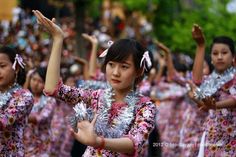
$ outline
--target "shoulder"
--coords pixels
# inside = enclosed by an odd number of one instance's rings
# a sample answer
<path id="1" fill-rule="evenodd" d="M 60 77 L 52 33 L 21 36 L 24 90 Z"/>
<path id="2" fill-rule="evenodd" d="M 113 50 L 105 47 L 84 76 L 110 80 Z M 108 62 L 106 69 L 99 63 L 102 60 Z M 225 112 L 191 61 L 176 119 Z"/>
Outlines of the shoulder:
<path id="1" fill-rule="evenodd" d="M 18 89 L 14 92 L 14 97 L 19 97 L 32 99 L 33 101 L 33 96 L 31 92 L 27 89 L 20 88 Z"/>
<path id="2" fill-rule="evenodd" d="M 152 110 L 154 113 L 156 111 L 156 107 L 154 103 L 153 103 L 149 97 L 143 96 L 139 96 L 139 99 L 137 104 L 137 108 L 138 110 L 145 109 Z"/>

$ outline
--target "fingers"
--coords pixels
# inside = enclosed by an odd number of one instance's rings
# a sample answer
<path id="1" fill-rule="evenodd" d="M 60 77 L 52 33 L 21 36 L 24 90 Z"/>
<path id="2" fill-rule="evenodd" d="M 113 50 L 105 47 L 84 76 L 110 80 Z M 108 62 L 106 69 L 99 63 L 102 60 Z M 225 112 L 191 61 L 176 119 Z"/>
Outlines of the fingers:
<path id="1" fill-rule="evenodd" d="M 77 140 L 79 141 L 80 137 L 79 135 L 81 134 L 75 132 L 73 129 L 73 128 L 68 129 L 70 130 L 70 131 L 76 139 Z"/>
<path id="2" fill-rule="evenodd" d="M 56 23 L 56 19 L 54 18 L 52 18 L 52 22 L 55 23 Z"/>
<path id="3" fill-rule="evenodd" d="M 82 37 L 86 38 L 84 39 L 89 39 L 89 35 L 85 33 L 82 33 Z"/>
<path id="4" fill-rule="evenodd" d="M 52 21 L 45 17 L 41 12 L 37 10 L 33 10 L 34 15 L 37 17 L 37 22 L 42 25 L 46 27 L 47 28 L 53 27 L 52 26 L 55 21 L 55 19 L 54 17 Z"/>
<path id="5" fill-rule="evenodd" d="M 93 125 L 95 125 L 98 115 L 96 112 L 95 115 L 91 123 Z"/>

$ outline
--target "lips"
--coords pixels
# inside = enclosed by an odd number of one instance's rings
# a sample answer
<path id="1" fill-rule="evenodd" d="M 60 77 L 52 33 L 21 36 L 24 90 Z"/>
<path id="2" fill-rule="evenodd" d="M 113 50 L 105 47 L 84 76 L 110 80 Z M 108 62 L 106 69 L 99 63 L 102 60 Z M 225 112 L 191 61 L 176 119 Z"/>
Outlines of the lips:
<path id="1" fill-rule="evenodd" d="M 114 83 L 120 83 L 121 81 L 114 79 L 110 80 Z"/>
<path id="2" fill-rule="evenodd" d="M 216 62 L 217 65 L 223 65 L 225 63 L 223 62 Z"/>

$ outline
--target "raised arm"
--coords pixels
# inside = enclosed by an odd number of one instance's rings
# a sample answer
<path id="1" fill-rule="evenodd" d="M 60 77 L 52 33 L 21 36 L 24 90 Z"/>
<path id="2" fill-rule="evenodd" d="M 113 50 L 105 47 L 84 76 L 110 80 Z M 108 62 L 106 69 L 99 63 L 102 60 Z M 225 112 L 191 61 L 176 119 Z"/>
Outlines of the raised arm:
<path id="1" fill-rule="evenodd" d="M 164 58 L 159 55 L 161 54 L 158 54 L 157 61 L 158 59 L 159 67 L 157 73 L 156 71 L 155 80 L 154 78 L 155 82 L 159 83 L 161 80 L 165 66 L 166 66 L 166 62 Z"/>
<path id="2" fill-rule="evenodd" d="M 175 75 L 176 71 L 174 67 L 171 54 L 170 49 L 163 44 L 163 43 L 156 41 L 157 46 L 162 50 L 164 51 L 165 55 L 166 62 L 167 66 L 167 71 L 168 77 L 169 79 L 173 79 Z"/>
<path id="3" fill-rule="evenodd" d="M 60 68 L 61 56 L 63 41 L 64 35 L 62 30 L 59 26 L 55 24 L 55 19 L 50 20 L 43 15 L 40 11 L 36 10 L 32 11 L 37 18 L 38 25 L 39 24 L 45 28 L 46 28 L 47 32 L 50 33 L 53 39 L 53 43 L 48 65 L 47 70 L 45 85 L 45 91 L 50 92 L 48 93 L 53 92 L 57 85 L 60 77 Z"/>
<path id="4" fill-rule="evenodd" d="M 82 65 L 83 69 L 83 74 L 84 80 L 88 80 L 89 78 L 89 74 L 88 69 L 89 71 L 89 66 L 87 60 L 84 59 L 77 56 L 72 56 L 76 62 Z"/>
<path id="5" fill-rule="evenodd" d="M 87 34 L 83 33 L 82 36 L 92 44 L 92 49 L 89 61 L 89 77 L 94 77 L 96 73 L 97 63 L 96 58 L 97 60 L 97 51 L 98 41 L 96 37 L 95 36 L 91 36 Z"/>
<path id="6" fill-rule="evenodd" d="M 193 71 L 193 79 L 194 83 L 198 84 L 202 81 L 203 73 L 204 58 L 205 52 L 205 38 L 200 26 L 199 26 L 196 24 L 194 24 L 192 30 L 192 37 L 195 41 L 197 45 L 195 59 L 194 58 L 194 63 L 192 71 Z"/>

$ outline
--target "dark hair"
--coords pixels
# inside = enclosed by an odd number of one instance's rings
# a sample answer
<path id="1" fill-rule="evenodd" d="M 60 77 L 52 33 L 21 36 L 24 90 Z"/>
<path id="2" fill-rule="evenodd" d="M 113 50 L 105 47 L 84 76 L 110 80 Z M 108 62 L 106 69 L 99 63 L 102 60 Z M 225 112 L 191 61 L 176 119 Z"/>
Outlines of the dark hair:
<path id="1" fill-rule="evenodd" d="M 37 67 L 33 74 L 37 74 L 35 73 L 39 74 L 39 75 L 45 83 L 47 69 L 44 67 Z"/>
<path id="2" fill-rule="evenodd" d="M 212 72 L 214 69 L 214 67 L 211 63 L 211 57 L 207 54 L 206 53 L 204 60 L 205 58 L 205 60 L 209 67 L 209 73 L 213 73 Z"/>
<path id="3" fill-rule="evenodd" d="M 15 58 L 17 53 L 15 49 L 11 47 L 5 46 L 1 47 L 0 48 L 0 53 L 2 53 L 6 54 L 9 58 L 9 59 L 12 63 L 13 64 L 15 60 Z M 21 85 L 23 85 L 26 79 L 26 73 L 24 69 L 19 66 L 19 73 L 18 71 L 16 78 L 17 76 L 17 83 Z"/>
<path id="4" fill-rule="evenodd" d="M 229 37 L 225 36 L 219 36 L 214 38 L 212 43 L 210 47 L 211 52 L 212 50 L 212 48 L 214 44 L 220 43 L 228 45 L 231 52 L 234 57 L 235 52 L 235 48 L 233 39 Z"/>
<path id="5" fill-rule="evenodd" d="M 113 43 L 109 49 L 102 66 L 102 71 L 105 73 L 106 66 L 109 61 L 121 62 L 126 60 L 130 55 L 133 56 L 133 60 L 135 67 L 136 70 L 138 71 L 142 69 L 144 67 L 140 67 L 140 63 L 144 53 L 146 51 L 142 45 L 138 42 L 136 40 L 130 39 L 120 39 Z M 138 78 L 136 81 L 137 84 L 142 78 Z M 149 67 L 148 71 L 150 69 Z M 146 64 L 145 62 L 144 64 Z"/>

